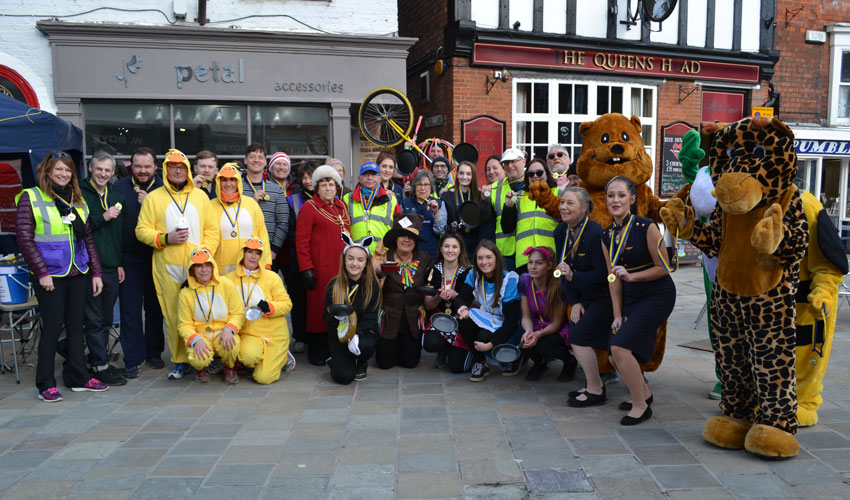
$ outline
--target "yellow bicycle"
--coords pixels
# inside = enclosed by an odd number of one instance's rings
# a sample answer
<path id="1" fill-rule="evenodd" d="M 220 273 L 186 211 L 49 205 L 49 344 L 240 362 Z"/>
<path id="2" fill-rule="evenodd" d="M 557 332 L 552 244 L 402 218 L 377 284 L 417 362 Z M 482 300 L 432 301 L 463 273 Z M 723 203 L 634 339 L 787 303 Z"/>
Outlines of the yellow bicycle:
<path id="1" fill-rule="evenodd" d="M 404 94 L 398 90 L 391 88 L 380 88 L 371 92 L 363 101 L 358 112 L 358 119 L 361 132 L 370 142 L 378 146 L 391 147 L 406 141 L 413 142 L 410 135 L 414 125 L 412 106 Z M 414 142 L 413 146 L 420 154 L 424 154 Z"/>

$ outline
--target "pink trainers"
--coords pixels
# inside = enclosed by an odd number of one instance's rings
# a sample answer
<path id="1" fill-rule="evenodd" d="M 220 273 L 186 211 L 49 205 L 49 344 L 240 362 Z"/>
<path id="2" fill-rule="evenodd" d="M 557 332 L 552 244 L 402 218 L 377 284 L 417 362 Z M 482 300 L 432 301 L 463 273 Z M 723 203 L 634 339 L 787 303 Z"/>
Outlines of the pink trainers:
<path id="1" fill-rule="evenodd" d="M 64 399 L 58 389 L 54 387 L 55 388 L 49 388 L 42 392 L 38 394 L 38 398 L 43 401 L 50 403 L 62 401 Z"/>
<path id="2" fill-rule="evenodd" d="M 109 386 L 103 383 L 95 378 L 90 378 L 84 385 L 80 387 L 73 387 L 70 389 L 74 392 L 103 392 L 109 389 Z"/>

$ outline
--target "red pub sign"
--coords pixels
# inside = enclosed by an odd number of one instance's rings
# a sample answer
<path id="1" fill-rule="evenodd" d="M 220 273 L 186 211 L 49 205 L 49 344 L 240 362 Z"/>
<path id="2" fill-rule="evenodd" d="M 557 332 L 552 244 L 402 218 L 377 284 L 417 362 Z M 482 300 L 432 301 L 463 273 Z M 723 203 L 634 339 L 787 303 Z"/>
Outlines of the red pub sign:
<path id="1" fill-rule="evenodd" d="M 462 142 L 466 142 L 472 144 L 478 150 L 477 175 L 480 185 L 486 183 L 485 168 L 487 158 L 492 155 L 501 155 L 505 148 L 506 122 L 487 115 L 479 115 L 470 119 L 461 121 Z"/>
<path id="2" fill-rule="evenodd" d="M 651 55 L 544 47 L 535 47 L 485 43 L 474 43 L 473 63 L 478 64 L 499 65 L 573 70 L 595 72 L 629 74 L 658 77 L 669 77 L 674 76 L 704 80 L 730 81 L 752 83 L 759 83 L 759 65 L 740 64 Z"/>

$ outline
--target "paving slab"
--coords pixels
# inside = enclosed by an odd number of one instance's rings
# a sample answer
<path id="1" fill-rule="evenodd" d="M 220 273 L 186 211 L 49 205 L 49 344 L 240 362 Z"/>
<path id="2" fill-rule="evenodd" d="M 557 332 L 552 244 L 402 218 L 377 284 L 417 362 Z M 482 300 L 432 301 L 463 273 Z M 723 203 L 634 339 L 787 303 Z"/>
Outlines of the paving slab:
<path id="1" fill-rule="evenodd" d="M 649 470 L 652 474 L 665 490 L 678 489 L 708 488 L 721 486 L 706 468 L 701 465 L 674 465 L 672 466 L 657 466 L 649 467 Z"/>
<path id="2" fill-rule="evenodd" d="M 593 492 L 594 488 L 590 480 L 583 471 L 579 470 L 553 469 L 541 469 L 526 471 L 525 476 L 530 492 L 536 494 L 553 493 Z"/>
<path id="3" fill-rule="evenodd" d="M 286 500 L 292 498 L 307 500 L 323 500 L 326 496 L 329 480 L 329 476 L 272 476 L 262 494 L 261 498 L 264 500 Z"/>
<path id="4" fill-rule="evenodd" d="M 131 496 L 131 500 L 185 500 L 192 499 L 199 488 L 202 480 L 198 478 L 147 478 Z"/>
<path id="5" fill-rule="evenodd" d="M 481 484 L 488 485 L 518 482 L 522 482 L 523 478 L 521 470 L 515 460 L 503 460 L 481 459 L 479 460 L 460 460 L 459 465 L 462 479 L 465 484 Z"/>

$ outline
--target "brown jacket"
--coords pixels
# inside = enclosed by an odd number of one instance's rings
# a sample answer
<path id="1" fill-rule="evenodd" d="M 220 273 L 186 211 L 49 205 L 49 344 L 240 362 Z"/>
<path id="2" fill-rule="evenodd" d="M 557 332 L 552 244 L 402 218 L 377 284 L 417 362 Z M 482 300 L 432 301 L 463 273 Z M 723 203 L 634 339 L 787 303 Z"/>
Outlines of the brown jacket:
<path id="1" fill-rule="evenodd" d="M 402 319 L 402 310 L 404 312 L 410 331 L 414 338 L 419 339 L 422 333 L 419 325 L 420 317 L 420 308 L 424 303 L 424 296 L 416 291 L 415 287 L 429 284 L 429 275 L 433 267 L 433 261 L 426 253 L 417 249 L 414 253 L 414 260 L 419 260 L 419 266 L 414 278 L 413 287 L 404 289 L 401 278 L 398 272 L 393 272 L 386 274 L 382 284 L 384 318 L 381 330 L 381 337 L 388 339 L 393 339 L 397 338 Z M 395 260 L 394 252 L 389 250 L 387 256 L 388 260 Z"/>

